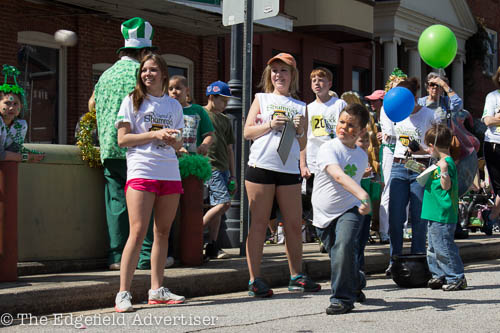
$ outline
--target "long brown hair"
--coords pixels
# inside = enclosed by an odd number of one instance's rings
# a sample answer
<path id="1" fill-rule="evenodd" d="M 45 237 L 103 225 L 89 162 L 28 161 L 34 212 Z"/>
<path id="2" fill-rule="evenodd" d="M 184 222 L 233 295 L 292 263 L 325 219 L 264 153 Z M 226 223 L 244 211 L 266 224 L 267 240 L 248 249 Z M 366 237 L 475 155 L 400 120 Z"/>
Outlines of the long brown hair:
<path id="1" fill-rule="evenodd" d="M 137 113 L 142 103 L 147 96 L 147 89 L 142 81 L 141 76 L 142 71 L 145 64 L 148 60 L 153 60 L 157 66 L 158 66 L 163 77 L 162 88 L 163 95 L 164 94 L 168 93 L 168 81 L 169 83 L 168 74 L 168 68 L 166 63 L 164 59 L 160 56 L 152 53 L 147 55 L 142 59 L 137 76 L 137 80 L 136 85 L 134 89 L 130 95 L 132 99 L 135 113 L 136 111 Z"/>

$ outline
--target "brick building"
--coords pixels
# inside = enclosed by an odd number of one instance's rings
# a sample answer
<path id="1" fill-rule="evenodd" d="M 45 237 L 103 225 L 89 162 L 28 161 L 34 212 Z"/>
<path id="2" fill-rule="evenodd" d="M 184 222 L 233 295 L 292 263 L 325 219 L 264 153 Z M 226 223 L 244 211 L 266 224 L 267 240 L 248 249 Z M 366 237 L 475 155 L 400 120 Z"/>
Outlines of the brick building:
<path id="1" fill-rule="evenodd" d="M 480 0 L 482 1 L 467 0 L 471 11 L 480 24 L 484 25 L 489 40 L 482 40 L 486 46 L 483 53 L 479 55 L 466 64 L 467 68 L 467 75 L 465 83 L 467 99 L 465 101 L 465 109 L 473 111 L 474 116 L 479 117 L 482 115 L 486 94 L 495 89 L 490 77 L 496 72 L 499 63 L 498 46 L 498 37 L 500 30 L 500 22 L 498 19 L 498 15 L 500 8 L 500 0 Z"/>
<path id="2" fill-rule="evenodd" d="M 116 50 L 124 44 L 120 31 L 120 25 L 125 19 L 114 18 L 111 14 L 63 3 L 59 1 L 46 1 L 34 0 L 28 1 L 2 0 L 2 6 L 5 24 L 0 37 L 0 63 L 15 64 L 21 71 L 20 81 L 26 86 L 28 103 L 31 110 L 25 116 L 30 126 L 26 141 L 50 143 L 74 143 L 74 130 L 79 116 L 87 111 L 87 103 L 98 75 L 117 60 Z M 204 87 L 219 77 L 220 69 L 217 61 L 218 39 L 214 36 L 204 36 L 183 32 L 181 25 L 177 31 L 157 25 L 152 21 L 155 31 L 153 43 L 171 66 L 169 70 L 178 73 L 189 74 L 193 89 L 195 99 L 202 101 Z M 54 41 L 53 34 L 59 29 L 73 30 L 78 36 L 78 43 L 73 47 L 61 46 Z"/>
<path id="3" fill-rule="evenodd" d="M 149 20 L 155 29 L 153 43 L 169 65 L 169 73 L 187 75 L 196 103 L 205 103 L 204 87 L 216 79 L 229 80 L 230 28 L 221 25 L 221 0 L 194 0 L 186 1 L 174 0 L 137 2 L 129 0 L 96 1 L 92 0 L 3 0 L 4 28 L 0 37 L 0 62 L 15 65 L 21 70 L 21 81 L 26 89 L 29 109 L 25 116 L 29 124 L 28 142 L 74 144 L 74 131 L 78 118 L 87 111 L 87 102 L 96 81 L 102 72 L 117 60 L 116 50 L 124 44 L 120 31 L 120 23 L 131 17 L 139 16 Z M 296 57 L 301 74 L 301 97 L 308 102 L 314 98 L 309 86 L 309 74 L 312 69 L 320 65 L 330 68 L 334 74 L 334 88 L 339 92 L 354 89 L 367 93 L 372 90 L 374 67 L 372 63 L 373 45 L 372 41 L 374 0 L 335 0 L 335 7 L 343 10 L 331 11 L 332 2 L 328 0 L 316 0 L 310 3 L 296 0 L 280 0 L 280 14 L 274 22 L 257 22 L 254 28 L 254 86 L 258 81 L 265 65 L 265 61 L 278 52 L 290 52 Z M 55 42 L 53 35 L 59 28 L 76 32 L 79 42 L 73 47 L 62 46 Z M 275 27 L 293 26 L 293 32 L 283 32 Z"/>

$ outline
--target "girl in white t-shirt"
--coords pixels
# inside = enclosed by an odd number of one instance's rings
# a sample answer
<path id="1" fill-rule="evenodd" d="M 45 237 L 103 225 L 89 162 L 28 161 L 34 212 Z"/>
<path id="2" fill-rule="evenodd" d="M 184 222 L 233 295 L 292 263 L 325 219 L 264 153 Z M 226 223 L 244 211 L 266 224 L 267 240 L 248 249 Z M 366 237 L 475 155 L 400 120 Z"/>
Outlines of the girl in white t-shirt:
<path id="1" fill-rule="evenodd" d="M 291 277 L 289 287 L 289 291 L 320 291 L 320 286 L 301 273 L 302 267 L 302 244 L 301 227 L 302 223 L 301 180 L 299 166 L 300 150 L 305 148 L 307 127 L 305 119 L 306 104 L 294 98 L 298 87 L 298 73 L 295 60 L 290 54 L 280 53 L 268 61 L 261 80 L 264 93 L 257 94 L 250 108 L 244 129 L 244 138 L 252 141 L 245 183 L 252 220 L 247 240 L 247 261 L 250 275 L 249 288 L 249 295 L 257 297 L 271 297 L 273 292 L 262 278 L 260 268 L 266 231 L 274 198 L 276 197 L 279 207 L 285 221 L 286 245 Z M 294 126 L 296 134 L 286 159 L 277 152 L 285 126 Z"/>
<path id="2" fill-rule="evenodd" d="M 175 151 L 182 147 L 183 110 L 181 106 L 175 99 L 168 97 L 168 75 L 166 62 L 159 55 L 151 54 L 143 59 L 140 65 L 138 81 L 133 92 L 123 100 L 115 125 L 118 129 L 118 143 L 120 147 L 128 147 L 127 156 L 127 180 L 125 189 L 130 228 L 129 237 L 123 251 L 120 272 L 120 290 L 115 299 L 117 313 L 132 311 L 130 288 L 133 276 L 139 257 L 140 249 L 148 228 L 151 213 L 154 208 L 154 239 L 151 256 L 151 288 L 148 294 L 148 304 L 172 304 L 183 303 L 185 298 L 174 294 L 162 286 L 168 249 L 168 240 L 170 229 L 176 213 L 180 195 L 183 192 L 177 159 Z"/>

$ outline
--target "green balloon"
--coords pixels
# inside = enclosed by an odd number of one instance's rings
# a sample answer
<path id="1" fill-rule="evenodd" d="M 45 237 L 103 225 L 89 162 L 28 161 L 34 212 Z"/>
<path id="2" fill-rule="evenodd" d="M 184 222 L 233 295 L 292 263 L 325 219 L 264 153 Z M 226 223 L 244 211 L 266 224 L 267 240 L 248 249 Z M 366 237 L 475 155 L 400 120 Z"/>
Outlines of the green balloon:
<path id="1" fill-rule="evenodd" d="M 448 27 L 441 25 L 432 25 L 423 31 L 419 38 L 418 45 L 418 50 L 423 61 L 433 68 L 446 68 L 453 60 L 457 51 L 457 41 L 455 35 Z"/>

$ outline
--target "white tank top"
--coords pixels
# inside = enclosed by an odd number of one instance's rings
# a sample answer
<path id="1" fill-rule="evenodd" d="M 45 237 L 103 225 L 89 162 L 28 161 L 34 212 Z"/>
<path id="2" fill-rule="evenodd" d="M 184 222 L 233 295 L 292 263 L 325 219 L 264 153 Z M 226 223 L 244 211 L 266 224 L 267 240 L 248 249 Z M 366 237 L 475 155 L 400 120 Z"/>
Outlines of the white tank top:
<path id="1" fill-rule="evenodd" d="M 248 165 L 254 167 L 280 172 L 292 174 L 296 174 L 300 173 L 299 167 L 300 151 L 300 147 L 297 139 L 293 141 L 291 151 L 284 166 L 277 151 L 281 137 L 282 129 L 276 129 L 254 140 L 250 148 L 250 153 Z M 282 96 L 270 93 L 257 93 L 255 97 L 259 100 L 260 108 L 258 119 L 264 123 L 270 121 L 275 113 L 281 113 L 291 119 L 298 114 L 305 116 L 306 103 L 290 97 Z"/>

